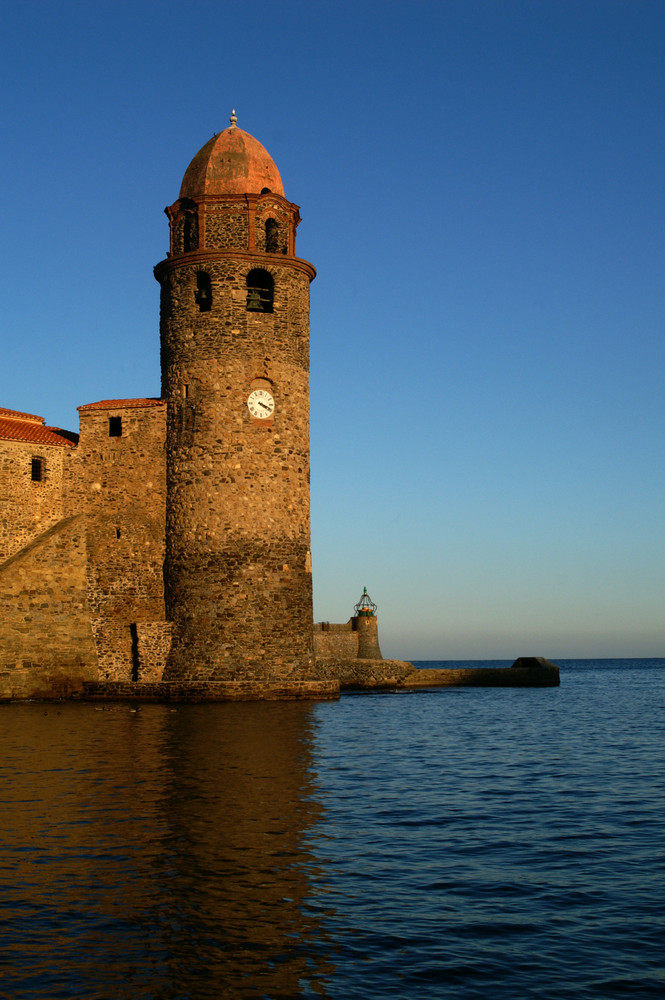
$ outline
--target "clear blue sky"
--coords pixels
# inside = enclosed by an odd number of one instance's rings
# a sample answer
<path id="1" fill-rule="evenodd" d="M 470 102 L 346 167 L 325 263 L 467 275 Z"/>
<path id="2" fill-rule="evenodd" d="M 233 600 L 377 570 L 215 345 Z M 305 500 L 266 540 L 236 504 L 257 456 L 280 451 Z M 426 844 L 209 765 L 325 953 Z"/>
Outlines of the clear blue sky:
<path id="1" fill-rule="evenodd" d="M 346 621 L 365 584 L 379 606 L 383 655 L 421 659 L 665 655 L 665 431 L 664 352 L 665 2 L 650 0 L 469 0 L 317 2 L 228 1 L 4 2 L 0 7 L 3 226 L 0 280 L 2 338 L 0 405 L 44 415 L 49 423 L 77 430 L 76 406 L 99 399 L 159 394 L 158 288 L 151 271 L 167 250 L 168 228 L 163 208 L 174 201 L 189 160 L 236 108 L 239 125 L 263 142 L 281 170 L 287 197 L 302 206 L 297 252 L 316 266 L 311 319 L 312 536 L 316 620 Z"/>

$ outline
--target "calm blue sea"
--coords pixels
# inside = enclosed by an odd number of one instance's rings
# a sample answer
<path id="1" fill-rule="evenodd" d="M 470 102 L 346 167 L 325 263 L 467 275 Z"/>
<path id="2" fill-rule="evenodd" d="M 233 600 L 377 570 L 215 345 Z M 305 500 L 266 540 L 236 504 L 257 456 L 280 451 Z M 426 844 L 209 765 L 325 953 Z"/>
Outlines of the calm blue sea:
<path id="1" fill-rule="evenodd" d="M 34 704 L 0 705 L 0 996 L 2 1000 L 276 998 L 512 1000 L 665 996 L 665 659 L 560 661 L 561 687 L 554 689 L 448 689 L 344 696 L 338 703 L 229 704 L 173 707 L 152 705 Z"/>

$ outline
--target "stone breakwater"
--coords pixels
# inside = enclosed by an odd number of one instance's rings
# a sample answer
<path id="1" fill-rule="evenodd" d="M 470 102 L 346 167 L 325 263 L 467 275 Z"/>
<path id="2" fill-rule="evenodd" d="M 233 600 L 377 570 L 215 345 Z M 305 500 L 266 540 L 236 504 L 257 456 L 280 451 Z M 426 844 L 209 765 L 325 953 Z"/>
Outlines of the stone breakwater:
<path id="1" fill-rule="evenodd" d="M 411 689 L 448 686 L 467 687 L 545 687 L 560 686 L 559 668 L 552 663 L 551 666 L 532 667 L 486 668 L 431 669 L 420 669 L 406 677 L 397 687 Z"/>
<path id="2" fill-rule="evenodd" d="M 332 657 L 315 660 L 313 676 L 322 681 L 336 680 L 342 690 L 382 688 L 395 688 L 403 684 L 408 677 L 418 672 L 410 662 L 405 661 L 378 659 L 351 659 Z"/>
<path id="3" fill-rule="evenodd" d="M 24 670 L 23 684 L 17 684 L 15 676 L 11 686 L 3 687 L 0 673 L 0 701 L 25 700 L 67 700 L 181 702 L 281 700 L 333 700 L 345 691 L 406 690 L 453 686 L 480 687 L 548 687 L 560 685 L 559 668 L 551 661 L 538 657 L 518 658 L 510 668 L 416 669 L 409 661 L 358 659 L 353 660 L 331 659 L 318 660 L 309 676 L 304 679 L 269 682 L 255 680 L 166 682 L 96 681 L 64 675 L 38 678 L 32 670 Z"/>
<path id="4" fill-rule="evenodd" d="M 417 669 L 409 661 L 361 659 L 317 659 L 313 675 L 322 680 L 337 680 L 342 691 L 381 689 L 388 690 L 412 690 L 424 688 L 452 686 L 501 687 L 543 687 L 560 686 L 559 666 L 542 657 L 519 657 L 509 668 L 467 668 L 447 669 L 443 668 Z"/>

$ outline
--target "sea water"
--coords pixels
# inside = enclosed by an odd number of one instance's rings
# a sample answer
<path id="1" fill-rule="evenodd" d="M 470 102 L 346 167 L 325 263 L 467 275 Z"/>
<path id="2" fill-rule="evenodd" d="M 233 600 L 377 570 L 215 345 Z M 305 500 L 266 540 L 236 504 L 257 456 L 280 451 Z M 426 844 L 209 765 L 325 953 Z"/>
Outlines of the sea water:
<path id="1" fill-rule="evenodd" d="M 560 661 L 561 687 L 544 689 L 450 689 L 343 696 L 339 702 L 182 705 L 37 703 L 0 705 L 0 997 L 26 1000 L 80 997 L 86 1000 L 309 997 L 489 1000 L 650 997 L 665 996 L 665 660 Z M 430 662 L 421 666 L 492 665 Z"/>

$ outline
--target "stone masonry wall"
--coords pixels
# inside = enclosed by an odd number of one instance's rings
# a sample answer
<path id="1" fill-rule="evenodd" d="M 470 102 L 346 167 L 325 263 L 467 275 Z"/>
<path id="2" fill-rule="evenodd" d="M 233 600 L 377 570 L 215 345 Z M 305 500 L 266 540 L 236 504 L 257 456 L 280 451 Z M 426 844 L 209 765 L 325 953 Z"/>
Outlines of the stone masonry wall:
<path id="1" fill-rule="evenodd" d="M 290 213 L 280 200 L 266 196 L 257 204 L 255 222 L 255 245 L 257 250 L 274 253 L 287 253 L 289 246 Z M 272 237 L 272 246 L 268 245 L 267 238 L 266 223 L 269 219 L 275 228 Z"/>
<path id="2" fill-rule="evenodd" d="M 12 685 L 24 676 L 26 691 L 34 683 L 46 691 L 50 674 L 56 687 L 61 684 L 64 665 L 70 663 L 72 684 L 83 672 L 100 667 L 100 677 L 109 680 L 155 679 L 163 668 L 170 639 L 170 627 L 165 624 L 163 576 L 165 517 L 165 404 L 160 400 L 119 400 L 80 408 L 81 434 L 77 448 L 2 440 L 0 446 L 0 599 L 8 608 L 0 617 L 0 663 L 15 663 Z M 31 462 L 35 456 L 43 460 L 42 481 L 32 481 Z M 111 434 L 110 418 L 118 425 Z"/>
<path id="3" fill-rule="evenodd" d="M 353 627 L 358 637 L 358 659 L 382 660 L 378 639 L 378 620 L 374 615 L 370 616 L 358 615 L 352 618 Z"/>
<path id="4" fill-rule="evenodd" d="M 79 687 L 83 680 L 97 680 L 97 658 L 88 616 L 85 538 L 85 523 L 83 517 L 70 517 L 53 526 L 0 567 L 0 697 L 29 697 L 65 695 Z"/>
<path id="5" fill-rule="evenodd" d="M 161 682 L 172 641 L 172 623 L 168 622 L 144 623 L 137 623 L 137 648 L 138 660 L 137 681 L 145 683 Z"/>
<path id="6" fill-rule="evenodd" d="M 91 627 L 98 659 L 99 678 L 101 682 L 120 681 L 129 682 L 135 679 L 135 665 L 136 655 L 133 631 L 129 622 L 96 615 L 91 615 Z"/>
<path id="7" fill-rule="evenodd" d="M 170 622 L 142 622 L 132 623 L 92 615 L 91 623 L 99 664 L 99 678 L 101 683 L 120 682 L 126 683 L 141 682 L 157 682 L 161 681 L 170 648 L 172 627 Z"/>
<path id="8" fill-rule="evenodd" d="M 165 404 L 158 400 L 126 401 L 130 405 L 94 405 L 80 408 L 80 438 L 78 447 L 68 458 L 66 473 L 66 501 L 69 511 L 86 513 L 87 532 L 89 604 L 91 615 L 126 623 L 164 620 L 163 572 L 165 516 Z M 120 419 L 120 436 L 110 436 L 110 418 Z"/>
<path id="9" fill-rule="evenodd" d="M 80 444 L 67 460 L 65 474 L 66 503 L 70 510 L 85 512 L 86 528 L 88 603 L 102 681 L 133 681 L 145 674 L 152 680 L 157 666 L 156 648 L 139 640 L 145 628 L 165 629 L 163 570 L 165 538 L 165 404 L 160 400 L 117 400 L 80 407 Z M 111 435 L 111 420 L 115 422 L 115 433 Z M 160 670 L 167 656 L 164 650 Z"/>
<path id="10" fill-rule="evenodd" d="M 308 323 L 310 266 L 256 255 L 256 260 L 225 256 L 204 262 L 212 289 L 212 310 L 200 311 L 196 303 L 197 273 L 203 266 L 184 258 L 157 268 L 162 286 L 162 393 L 169 401 L 167 471 L 167 609 L 175 624 L 169 680 L 181 680 L 185 671 L 195 669 L 201 679 L 276 679 L 304 669 L 312 660 L 311 568 L 309 558 L 309 456 Z M 274 307 L 271 313 L 247 311 L 247 273 L 260 265 L 274 278 Z M 275 400 L 274 416 L 262 422 L 252 418 L 246 399 L 257 383 L 268 387 Z"/>
<path id="11" fill-rule="evenodd" d="M 204 216 L 205 232 L 205 246 L 209 249 L 221 249 L 242 247 L 247 250 L 249 235 L 247 212 L 238 212 L 237 203 L 227 207 L 220 204 L 206 207 Z"/>
<path id="12" fill-rule="evenodd" d="M 332 658 L 343 660 L 355 660 L 358 656 L 358 634 L 353 630 L 351 621 L 344 624 L 316 623 L 313 629 L 314 655 L 318 659 L 323 658 L 327 659 Z"/>
<path id="13" fill-rule="evenodd" d="M 0 563 L 18 551 L 26 544 L 63 517 L 63 461 L 66 449 L 61 446 L 51 446 L 35 442 L 1 441 L 0 446 Z M 33 481 L 31 477 L 32 458 L 42 458 L 43 472 L 41 481 Z"/>
<path id="14" fill-rule="evenodd" d="M 378 638 L 378 621 L 376 617 L 354 616 L 346 624 L 315 623 L 313 633 L 315 657 L 324 659 L 331 658 L 343 660 L 364 659 L 377 661 L 382 659 Z"/>

